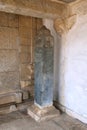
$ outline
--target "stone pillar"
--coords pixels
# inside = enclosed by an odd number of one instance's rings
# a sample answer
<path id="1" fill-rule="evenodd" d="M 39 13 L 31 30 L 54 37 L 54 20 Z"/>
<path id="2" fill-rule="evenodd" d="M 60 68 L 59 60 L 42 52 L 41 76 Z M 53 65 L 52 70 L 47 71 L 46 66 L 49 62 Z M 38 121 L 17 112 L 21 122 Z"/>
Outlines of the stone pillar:
<path id="1" fill-rule="evenodd" d="M 28 110 L 28 114 L 32 116 L 35 120 L 40 121 L 46 119 L 50 117 L 54 117 L 59 115 L 59 111 L 54 108 L 53 105 L 53 74 L 54 52 L 53 37 L 51 35 L 49 30 L 44 26 L 39 30 L 39 31 L 36 38 L 35 43 L 35 56 L 34 54 L 35 60 L 35 64 L 34 68 L 35 72 L 35 94 L 34 105 L 29 108 Z"/>
<path id="2" fill-rule="evenodd" d="M 42 108 L 50 106 L 52 106 L 53 100 L 53 50 L 54 52 L 53 45 L 53 38 L 50 34 L 50 31 L 46 29 L 46 28 L 44 25 L 38 33 L 37 38 L 36 36 L 35 52 L 35 104 Z"/>

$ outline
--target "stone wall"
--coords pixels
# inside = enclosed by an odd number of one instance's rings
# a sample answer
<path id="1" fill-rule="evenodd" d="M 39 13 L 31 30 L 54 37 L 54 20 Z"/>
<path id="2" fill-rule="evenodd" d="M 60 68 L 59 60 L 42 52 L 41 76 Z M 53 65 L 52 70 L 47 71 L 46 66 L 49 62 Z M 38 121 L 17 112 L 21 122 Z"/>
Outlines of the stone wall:
<path id="1" fill-rule="evenodd" d="M 42 21 L 43 20 L 30 17 L 26 17 L 17 15 L 0 12 L 0 87 L 5 87 L 15 89 L 22 87 L 28 86 L 28 88 L 30 83 L 31 85 L 31 73 L 29 67 L 30 63 L 33 63 L 33 57 L 34 43 L 34 39 L 37 31 L 42 24 Z"/>
<path id="2" fill-rule="evenodd" d="M 20 83 L 22 88 L 28 87 L 26 88 L 30 91 L 32 92 L 30 93 L 33 93 L 32 89 L 34 85 L 34 77 L 33 73 L 35 72 L 33 72 L 34 66 L 33 68 L 34 56 L 34 43 L 36 42 L 34 42 L 37 31 L 42 25 L 42 20 L 40 19 L 38 19 L 30 17 L 23 16 L 19 16 L 19 32 L 20 46 L 19 53 L 20 59 L 20 63 L 19 67 L 20 71 Z"/>
<path id="3" fill-rule="evenodd" d="M 18 16 L 9 14 L 1 13 L 0 14 L 0 87 L 6 86 L 4 87 L 14 88 L 14 89 L 19 87 L 19 55 L 18 57 L 19 49 L 19 44 L 18 23 Z"/>

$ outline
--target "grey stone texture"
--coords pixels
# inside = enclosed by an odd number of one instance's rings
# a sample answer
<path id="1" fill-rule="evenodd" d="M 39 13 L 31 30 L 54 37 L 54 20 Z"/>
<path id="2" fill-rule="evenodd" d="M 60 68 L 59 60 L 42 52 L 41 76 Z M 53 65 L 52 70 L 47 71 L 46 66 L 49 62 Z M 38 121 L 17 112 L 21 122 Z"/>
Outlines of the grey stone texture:
<path id="1" fill-rule="evenodd" d="M 42 107 L 46 107 L 52 105 L 53 99 L 53 66 L 54 52 L 53 41 L 53 37 L 51 35 L 49 30 L 44 26 L 42 26 L 42 27 L 38 32 L 37 37 L 36 35 L 35 51 L 35 56 L 34 54 L 35 62 L 35 67 L 34 65 L 35 69 L 35 103 Z"/>

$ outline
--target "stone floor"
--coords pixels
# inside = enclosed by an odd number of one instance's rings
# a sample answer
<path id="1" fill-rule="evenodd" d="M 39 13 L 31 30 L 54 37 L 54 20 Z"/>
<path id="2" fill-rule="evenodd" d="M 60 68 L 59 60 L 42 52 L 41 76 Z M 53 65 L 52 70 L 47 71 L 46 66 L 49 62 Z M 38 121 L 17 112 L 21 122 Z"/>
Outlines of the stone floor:
<path id="1" fill-rule="evenodd" d="M 56 118 L 52 119 L 51 120 L 38 123 L 33 120 L 32 118 L 27 115 L 27 111 L 22 109 L 22 110 L 10 113 L 10 114 L 0 116 L 0 130 L 87 130 L 87 125 L 84 124 L 77 120 L 70 117 L 65 114 L 61 114 L 61 116 Z"/>

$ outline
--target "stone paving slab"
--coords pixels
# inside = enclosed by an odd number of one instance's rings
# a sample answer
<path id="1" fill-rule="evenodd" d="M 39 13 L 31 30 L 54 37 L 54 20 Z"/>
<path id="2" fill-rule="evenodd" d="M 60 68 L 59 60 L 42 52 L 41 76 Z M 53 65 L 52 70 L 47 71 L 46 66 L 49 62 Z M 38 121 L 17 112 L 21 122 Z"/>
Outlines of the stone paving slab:
<path id="1" fill-rule="evenodd" d="M 21 111 L 21 112 L 19 111 L 17 111 L 6 115 L 0 116 L 0 130 L 87 130 L 87 125 L 84 124 L 77 120 L 70 117 L 65 114 L 63 114 L 59 117 L 54 118 L 51 120 L 45 121 L 38 123 L 34 121 L 30 116 L 29 118 L 29 114 L 28 116 L 25 110 L 25 112 Z"/>

